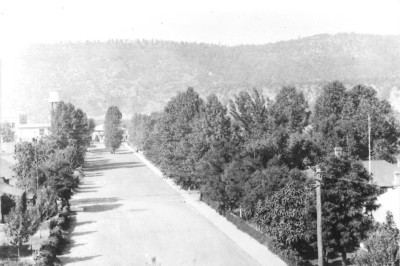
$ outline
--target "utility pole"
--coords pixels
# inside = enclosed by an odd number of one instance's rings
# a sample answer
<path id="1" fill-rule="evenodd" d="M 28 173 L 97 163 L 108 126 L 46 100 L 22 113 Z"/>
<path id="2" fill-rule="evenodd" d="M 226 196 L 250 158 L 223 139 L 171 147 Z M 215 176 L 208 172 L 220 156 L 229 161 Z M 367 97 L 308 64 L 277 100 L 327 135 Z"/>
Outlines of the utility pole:
<path id="1" fill-rule="evenodd" d="M 322 222 L 321 191 L 322 176 L 323 172 L 318 164 L 316 167 L 316 181 L 315 188 L 316 186 L 317 207 L 317 234 L 318 254 L 318 266 L 323 266 L 323 255 L 322 234 Z"/>
<path id="2" fill-rule="evenodd" d="M 371 174 L 371 123 L 370 114 L 368 114 L 368 144 L 369 160 L 369 174 Z"/>
<path id="3" fill-rule="evenodd" d="M 35 138 L 33 138 L 34 147 L 35 155 L 35 159 L 36 173 L 37 189 L 38 190 L 39 185 L 39 181 L 38 166 L 37 148 L 37 139 Z"/>

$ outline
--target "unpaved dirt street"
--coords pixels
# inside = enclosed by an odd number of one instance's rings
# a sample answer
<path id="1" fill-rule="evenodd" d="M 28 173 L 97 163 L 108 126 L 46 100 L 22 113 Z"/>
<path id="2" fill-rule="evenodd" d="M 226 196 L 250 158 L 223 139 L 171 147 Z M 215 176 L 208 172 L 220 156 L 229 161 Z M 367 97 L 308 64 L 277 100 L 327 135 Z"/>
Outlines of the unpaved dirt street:
<path id="1" fill-rule="evenodd" d="M 123 149 L 118 150 L 116 154 L 111 154 L 99 146 L 95 149 L 91 149 L 87 156 L 85 167 L 85 176 L 82 181 L 78 192 L 74 196 L 71 202 L 72 208 L 78 208 L 72 225 L 71 240 L 71 245 L 60 258 L 64 265 L 146 265 L 154 256 L 161 265 L 225 265 L 229 266 L 240 265 L 260 265 L 228 237 L 198 212 L 185 202 L 183 197 L 140 161 L 130 151 Z"/>

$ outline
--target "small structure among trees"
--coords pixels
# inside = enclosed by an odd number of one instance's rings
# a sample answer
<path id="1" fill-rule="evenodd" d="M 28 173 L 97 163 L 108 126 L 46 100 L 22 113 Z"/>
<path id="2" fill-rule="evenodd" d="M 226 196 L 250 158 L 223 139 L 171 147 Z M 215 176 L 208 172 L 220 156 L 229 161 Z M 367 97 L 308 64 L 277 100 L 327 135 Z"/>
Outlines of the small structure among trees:
<path id="1" fill-rule="evenodd" d="M 121 123 L 122 115 L 117 106 L 112 106 L 108 108 L 105 118 L 104 128 L 105 132 L 105 143 L 106 147 L 110 149 L 111 153 L 115 153 L 115 150 L 119 148 L 121 144 L 123 137 L 122 131 L 121 131 L 119 127 Z"/>

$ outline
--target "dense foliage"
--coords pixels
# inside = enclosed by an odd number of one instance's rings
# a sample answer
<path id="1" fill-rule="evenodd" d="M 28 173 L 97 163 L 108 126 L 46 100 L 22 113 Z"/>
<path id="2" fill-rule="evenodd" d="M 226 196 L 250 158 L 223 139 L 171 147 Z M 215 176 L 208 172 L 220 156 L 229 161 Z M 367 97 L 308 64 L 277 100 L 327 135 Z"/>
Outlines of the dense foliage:
<path id="1" fill-rule="evenodd" d="M 400 136 L 399 124 L 391 107 L 387 101 L 378 99 L 376 91 L 372 88 L 360 85 L 358 85 L 347 91 L 341 82 L 333 82 L 323 87 L 322 93 L 317 99 L 313 116 L 313 128 L 321 134 L 321 142 L 318 144 L 326 150 L 330 150 L 335 146 L 343 146 L 352 157 L 364 160 L 368 158 L 368 116 L 370 116 L 371 124 L 371 144 L 373 148 L 373 155 L 374 159 L 383 159 L 393 163 L 396 160 L 394 156 L 398 150 L 397 141 Z"/>
<path id="2" fill-rule="evenodd" d="M 115 153 L 115 151 L 121 144 L 123 136 L 120 127 L 122 116 L 121 112 L 119 111 L 118 107 L 114 106 L 112 106 L 108 108 L 108 109 L 105 116 L 104 128 L 105 138 L 105 143 L 106 147 L 110 149 L 112 153 Z"/>
<path id="3" fill-rule="evenodd" d="M 289 261 L 300 260 L 305 254 L 316 253 L 315 196 L 310 177 L 305 170 L 320 163 L 326 172 L 322 186 L 324 246 L 326 257 L 341 254 L 345 264 L 347 253 L 355 250 L 362 239 L 366 237 L 365 232 L 372 227 L 373 222 L 369 213 L 377 207 L 375 201 L 380 192 L 377 186 L 369 184 L 370 176 L 357 159 L 365 159 L 365 139 L 368 132 L 365 127 L 368 116 L 365 110 L 371 110 L 370 115 L 380 119 L 372 119 L 373 127 L 376 131 L 372 136 L 372 143 L 381 153 L 374 152 L 375 158 L 384 158 L 390 161 L 398 151 L 400 129 L 389 104 L 379 99 L 370 87 L 358 86 L 348 89 L 340 81 L 326 84 L 314 108 L 310 108 L 302 92 L 293 87 L 282 87 L 274 100 L 267 98 L 255 89 L 250 93 L 242 91 L 231 99 L 227 109 L 214 94 L 204 100 L 191 88 L 179 93 L 169 101 L 163 112 L 149 115 L 134 114 L 130 128 L 130 139 L 134 146 L 145 151 L 145 155 L 163 171 L 166 176 L 174 179 L 183 188 L 198 188 L 203 199 L 210 203 L 222 213 L 233 213 L 250 222 L 255 223 L 272 239 L 276 249 L 281 250 L 280 254 L 291 254 Z M 342 145 L 346 154 L 340 158 L 331 155 L 336 145 Z"/>
<path id="4" fill-rule="evenodd" d="M 11 123 L 6 122 L 4 123 L 0 123 L 0 134 L 1 138 L 0 141 L 5 142 L 13 142 L 15 138 L 15 133 L 12 127 Z"/>
<path id="5" fill-rule="evenodd" d="M 325 244 L 325 252 L 327 256 L 341 254 L 345 266 L 347 261 L 347 253 L 355 251 L 359 246 L 360 241 L 366 237 L 366 232 L 372 228 L 373 222 L 371 215 L 369 215 L 372 211 L 377 209 L 378 205 L 375 203 L 380 191 L 378 187 L 368 183 L 371 177 L 361 163 L 345 156 L 339 157 L 328 155 L 322 164 L 326 172 L 324 178 L 323 186 L 321 190 L 323 219 L 323 241 Z"/>
<path id="6" fill-rule="evenodd" d="M 400 257 L 399 240 L 399 231 L 396 227 L 393 219 L 393 215 L 388 211 L 385 223 L 375 225 L 375 228 L 371 232 L 367 239 L 363 242 L 364 249 L 359 251 L 359 252 L 355 258 L 355 264 L 358 266 L 378 266 L 383 265 L 392 266 L 399 265 Z"/>
<path id="7" fill-rule="evenodd" d="M 42 222 L 69 209 L 69 200 L 78 184 L 78 180 L 73 172 L 82 167 L 85 157 L 86 149 L 90 142 L 90 135 L 94 128 L 94 122 L 88 122 L 86 115 L 81 109 L 76 109 L 72 104 L 60 102 L 52 111 L 52 122 L 49 136 L 43 137 L 39 140 L 34 139 L 30 142 L 16 143 L 14 156 L 16 163 L 13 167 L 17 180 L 17 186 L 25 191 L 24 196 L 15 203 L 15 208 L 10 211 L 6 218 L 7 223 L 6 232 L 11 244 L 19 246 L 38 230 Z M 31 196 L 31 202 L 27 203 L 26 199 L 27 195 Z M 61 239 L 58 232 L 57 234 L 57 241 Z"/>

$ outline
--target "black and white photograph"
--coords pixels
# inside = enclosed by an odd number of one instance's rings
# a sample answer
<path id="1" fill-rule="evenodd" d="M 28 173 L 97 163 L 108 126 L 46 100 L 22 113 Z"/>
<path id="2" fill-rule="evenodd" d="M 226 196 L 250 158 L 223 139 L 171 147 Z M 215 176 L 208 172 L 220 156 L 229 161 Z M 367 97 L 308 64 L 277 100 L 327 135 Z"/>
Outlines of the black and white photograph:
<path id="1" fill-rule="evenodd" d="M 385 266 L 400 266 L 400 0 L 257 0 L 149 1 L 127 0 L 0 0 L 0 266 Z"/>

